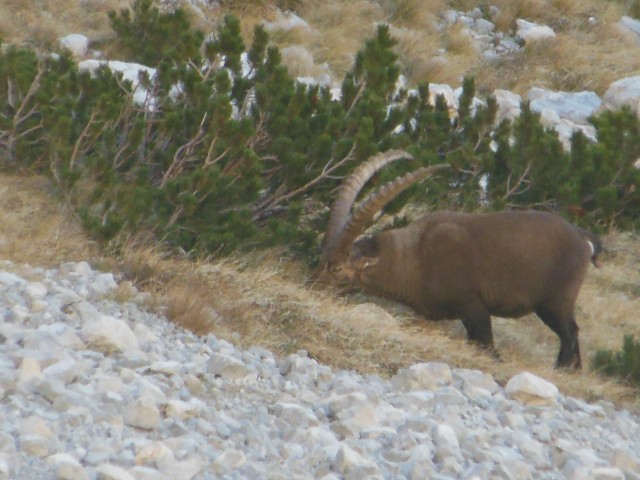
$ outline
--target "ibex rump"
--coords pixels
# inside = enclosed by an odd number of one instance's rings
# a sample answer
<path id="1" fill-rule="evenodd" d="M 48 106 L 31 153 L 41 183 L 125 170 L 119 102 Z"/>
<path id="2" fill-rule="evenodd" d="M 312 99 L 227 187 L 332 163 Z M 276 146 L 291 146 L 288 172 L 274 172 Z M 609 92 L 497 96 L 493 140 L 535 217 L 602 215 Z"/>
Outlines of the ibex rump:
<path id="1" fill-rule="evenodd" d="M 590 261 L 595 261 L 602 246 L 597 237 L 567 222 L 559 216 L 551 213 L 530 211 L 510 211 L 486 214 L 469 214 L 442 212 L 427 214 L 405 227 L 390 230 L 357 240 L 377 213 L 400 192 L 443 167 L 437 166 L 419 169 L 387 184 L 371 195 L 350 215 L 355 198 L 364 185 L 376 172 L 389 163 L 408 156 L 405 152 L 392 151 L 372 158 L 357 168 L 343 183 L 333 206 L 324 242 L 322 266 L 339 279 L 345 279 L 369 292 L 404 303 L 428 319 L 461 319 L 471 340 L 494 352 L 491 316 L 518 317 L 534 312 L 559 336 L 561 344 L 556 366 L 581 368 L 577 326 L 574 316 L 575 303 Z"/>

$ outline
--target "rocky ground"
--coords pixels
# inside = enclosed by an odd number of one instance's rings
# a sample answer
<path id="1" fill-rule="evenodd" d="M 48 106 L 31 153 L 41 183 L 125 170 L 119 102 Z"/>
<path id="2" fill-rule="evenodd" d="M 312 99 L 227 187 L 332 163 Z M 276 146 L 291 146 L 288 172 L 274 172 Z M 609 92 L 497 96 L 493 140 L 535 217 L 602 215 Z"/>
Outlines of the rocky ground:
<path id="1" fill-rule="evenodd" d="M 243 351 L 214 336 L 198 337 L 143 308 L 148 298 L 127 283 L 118 285 L 112 274 L 94 271 L 86 262 L 64 264 L 58 269 L 43 269 L 4 262 L 0 264 L 0 443 L 0 478 L 21 479 L 238 479 L 491 478 L 514 479 L 640 479 L 640 417 L 606 402 L 592 404 L 562 395 L 555 386 L 526 372 L 513 377 L 504 388 L 483 372 L 451 369 L 440 363 L 422 363 L 400 371 L 390 380 L 343 371 L 333 371 L 300 352 L 282 359 L 259 347 Z"/>

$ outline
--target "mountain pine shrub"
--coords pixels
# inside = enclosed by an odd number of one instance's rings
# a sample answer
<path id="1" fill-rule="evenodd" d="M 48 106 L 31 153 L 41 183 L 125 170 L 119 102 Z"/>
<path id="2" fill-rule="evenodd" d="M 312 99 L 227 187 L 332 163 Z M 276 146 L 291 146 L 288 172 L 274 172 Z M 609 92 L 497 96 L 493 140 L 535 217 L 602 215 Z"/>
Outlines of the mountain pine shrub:
<path id="1" fill-rule="evenodd" d="M 8 46 L 0 50 L 0 166 L 4 169 L 23 169 L 51 175 L 69 203 L 76 209 L 88 229 L 105 242 L 143 230 L 176 249 L 201 254 L 218 254 L 282 244 L 313 258 L 325 224 L 328 207 L 341 178 L 370 156 L 395 147 L 409 151 L 416 160 L 396 163 L 373 178 L 371 189 L 412 168 L 446 162 L 454 167 L 449 171 L 411 188 L 385 208 L 395 214 L 410 198 L 432 208 L 465 209 L 539 208 L 558 211 L 585 225 L 637 227 L 640 216 L 639 169 L 634 166 L 640 153 L 637 119 L 627 111 L 606 113 L 593 120 L 600 138 L 596 144 L 576 133 L 571 154 L 564 151 L 554 131 L 543 127 L 537 114 L 524 103 L 520 118 L 494 126 L 497 104 L 492 98 L 476 103 L 474 79 L 465 78 L 456 117 L 442 95 L 431 100 L 427 82 L 408 92 L 399 86 L 400 71 L 393 38 L 385 24 L 364 45 L 342 83 L 339 101 L 328 88 L 297 83 L 282 64 L 280 55 L 261 26 L 256 27 L 251 45 L 243 44 L 239 19 L 228 15 L 208 37 L 190 28 L 183 10 L 160 11 L 147 0 L 135 0 L 131 9 L 109 15 L 122 47 L 133 58 L 157 67 L 154 79 L 144 75 L 139 80 L 149 93 L 149 100 L 142 105 L 135 102 L 131 84 L 104 66 L 92 75 L 79 72 L 73 59 L 67 55 L 41 56 L 29 50 Z"/>
<path id="2" fill-rule="evenodd" d="M 601 350 L 597 351 L 592 361 L 592 365 L 595 370 L 607 375 L 619 378 L 623 382 L 640 388 L 640 341 L 636 341 L 632 335 L 625 335 L 624 337 L 622 349 L 618 351 L 606 350 Z"/>

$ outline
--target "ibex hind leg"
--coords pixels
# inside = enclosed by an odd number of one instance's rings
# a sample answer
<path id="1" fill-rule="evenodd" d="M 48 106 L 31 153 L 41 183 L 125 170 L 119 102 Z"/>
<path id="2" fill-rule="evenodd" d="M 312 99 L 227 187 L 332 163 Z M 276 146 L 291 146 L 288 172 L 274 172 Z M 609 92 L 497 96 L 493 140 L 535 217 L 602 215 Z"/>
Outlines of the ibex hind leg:
<path id="1" fill-rule="evenodd" d="M 559 313 L 547 308 L 539 308 L 535 312 L 548 327 L 558 335 L 560 342 L 560 349 L 555 366 L 557 368 L 570 368 L 579 369 L 582 367 L 578 336 L 579 328 L 575 320 L 573 312 L 563 313 Z"/>
<path id="2" fill-rule="evenodd" d="M 461 319 L 466 330 L 469 341 L 473 342 L 492 356 L 498 361 L 501 361 L 499 354 L 494 345 L 492 327 L 491 317 L 487 310 L 483 307 L 479 307 L 461 315 Z"/>

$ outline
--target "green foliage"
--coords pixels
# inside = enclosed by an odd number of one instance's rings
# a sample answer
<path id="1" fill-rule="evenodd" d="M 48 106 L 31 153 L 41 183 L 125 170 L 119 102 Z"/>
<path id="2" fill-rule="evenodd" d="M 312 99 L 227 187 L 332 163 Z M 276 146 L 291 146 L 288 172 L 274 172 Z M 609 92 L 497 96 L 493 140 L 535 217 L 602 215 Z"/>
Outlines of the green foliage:
<path id="1" fill-rule="evenodd" d="M 576 173 L 574 181 L 581 208 L 587 211 L 592 219 L 611 225 L 615 224 L 625 228 L 634 228 L 640 225 L 640 169 L 634 166 L 640 156 L 640 124 L 635 115 L 626 108 L 619 111 L 608 111 L 591 120 L 597 129 L 598 143 L 585 148 L 579 146 L 572 154 L 572 167 Z M 576 157 L 582 153 L 582 158 Z"/>
<path id="2" fill-rule="evenodd" d="M 632 335 L 624 335 L 622 350 L 616 352 L 609 350 L 598 350 L 593 358 L 592 365 L 594 369 L 609 376 L 617 377 L 624 382 L 640 388 L 640 341 L 636 341 Z"/>
<path id="3" fill-rule="evenodd" d="M 185 10 L 179 8 L 169 13 L 161 13 L 158 8 L 153 6 L 153 0 L 134 0 L 131 9 L 122 9 L 119 14 L 113 10 L 108 13 L 111 27 L 118 35 L 118 39 L 127 58 L 147 65 L 154 66 L 166 59 L 175 62 L 183 62 L 189 59 L 197 59 L 199 55 L 199 49 L 204 38 L 203 32 L 191 29 Z"/>
<path id="4" fill-rule="evenodd" d="M 638 226 L 640 170 L 633 165 L 640 154 L 640 132 L 636 118 L 627 111 L 606 113 L 594 120 L 600 140 L 595 144 L 576 134 L 571 154 L 564 151 L 555 133 L 543 127 L 537 114 L 524 104 L 520 118 L 494 127 L 497 104 L 493 98 L 477 103 L 473 78 L 465 78 L 455 119 L 443 96 L 431 100 L 427 83 L 410 92 L 398 88 L 399 68 L 389 27 L 381 25 L 359 52 L 343 83 L 340 100 L 334 100 L 329 89 L 299 84 L 288 73 L 263 27 L 256 27 L 251 45 L 244 44 L 238 19 L 229 15 L 203 45 L 203 34 L 190 28 L 184 11 L 161 12 L 147 0 L 136 0 L 131 9 L 109 16 L 124 48 L 134 59 L 157 65 L 156 78 L 140 78 L 153 101 L 141 106 L 134 102 L 131 84 L 104 66 L 92 75 L 80 73 L 70 56 L 39 58 L 30 50 L 8 47 L 0 51 L 0 167 L 7 169 L 23 168 L 51 175 L 88 229 L 104 242 L 142 230 L 174 248 L 206 255 L 282 244 L 309 257 L 313 255 L 326 222 L 327 208 L 340 179 L 373 154 L 393 148 L 407 149 L 416 161 L 396 163 L 374 177 L 371 189 L 415 167 L 445 162 L 454 167 L 447 173 L 412 187 L 385 208 L 390 213 L 398 212 L 410 197 L 434 208 L 477 210 L 532 206 L 564 212 L 583 224 Z"/>

